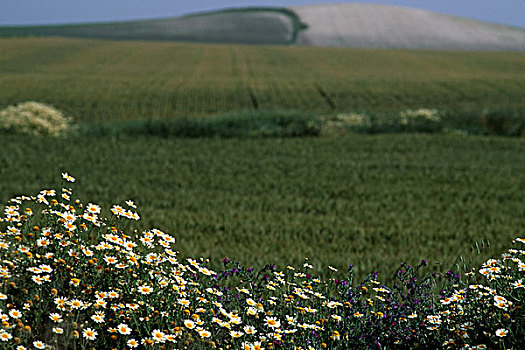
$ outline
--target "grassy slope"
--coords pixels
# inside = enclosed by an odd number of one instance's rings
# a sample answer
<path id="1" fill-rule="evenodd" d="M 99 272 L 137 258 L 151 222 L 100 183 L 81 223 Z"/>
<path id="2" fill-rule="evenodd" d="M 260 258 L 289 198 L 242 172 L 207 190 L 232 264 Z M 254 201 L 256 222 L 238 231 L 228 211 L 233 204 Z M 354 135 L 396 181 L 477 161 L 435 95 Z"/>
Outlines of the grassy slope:
<path id="1" fill-rule="evenodd" d="M 148 118 L 165 118 L 180 115 L 196 116 L 229 111 L 263 109 L 294 109 L 326 114 L 349 111 L 382 112 L 424 107 L 458 111 L 463 110 L 479 112 L 483 110 L 525 110 L 525 53 L 491 53 L 340 49 L 334 48 L 315 48 L 136 42 L 116 42 L 46 38 L 26 38 L 22 39 L 0 39 L 0 108 L 23 101 L 35 100 L 53 105 L 67 112 L 78 120 L 93 120 L 97 121 Z"/>
<path id="2" fill-rule="evenodd" d="M 308 25 L 307 29 L 299 33 L 297 42 L 299 45 L 318 46 L 366 47 L 449 50 L 525 50 L 525 29 L 494 24 L 441 14 L 428 11 L 398 6 L 356 3 L 311 5 L 292 7 L 304 23 Z"/>
<path id="3" fill-rule="evenodd" d="M 131 198 L 137 202 L 146 226 L 156 226 L 177 236 L 179 249 L 184 255 L 212 257 L 216 261 L 225 256 L 258 266 L 273 262 L 283 265 L 301 262 L 307 255 L 318 271 L 329 264 L 344 270 L 348 263 L 355 264 L 360 275 L 377 269 L 389 275 L 404 260 L 415 263 L 424 258 L 443 263 L 437 270 L 448 269 L 460 252 L 478 261 L 502 252 L 513 238 L 522 233 L 525 221 L 522 202 L 525 192 L 523 155 L 525 144 L 519 139 L 411 135 L 351 136 L 344 137 L 254 140 L 218 139 L 181 140 L 150 137 L 128 138 L 77 138 L 57 140 L 12 136 L 0 137 L 0 203 L 17 194 L 28 194 L 57 185 L 57 178 L 62 170 L 77 176 L 77 193 L 86 203 L 90 201 L 109 206 Z M 469 251 L 468 245 L 488 238 L 493 246 L 481 256 Z"/>
<path id="4" fill-rule="evenodd" d="M 0 27 L 0 37 L 40 36 L 47 37 L 52 36 L 82 38 L 95 38 L 129 40 L 161 40 L 203 42 L 275 44 L 287 44 L 295 41 L 296 32 L 300 26 L 300 22 L 296 15 L 290 10 L 278 8 L 249 8 L 209 12 L 175 18 L 117 22 L 110 23 L 76 24 L 67 25 L 45 26 Z"/>

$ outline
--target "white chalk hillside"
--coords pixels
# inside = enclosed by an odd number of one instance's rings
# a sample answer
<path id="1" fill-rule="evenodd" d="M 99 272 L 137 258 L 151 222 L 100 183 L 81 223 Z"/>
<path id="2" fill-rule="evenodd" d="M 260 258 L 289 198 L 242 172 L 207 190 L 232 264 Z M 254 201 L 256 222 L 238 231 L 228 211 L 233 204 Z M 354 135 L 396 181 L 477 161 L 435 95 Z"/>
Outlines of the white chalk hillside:
<path id="1" fill-rule="evenodd" d="M 303 23 L 307 24 L 308 28 L 299 32 L 297 39 L 297 45 L 314 46 L 334 46 L 380 48 L 436 49 L 455 50 L 525 50 L 525 29 L 494 24 L 461 18 L 422 10 L 395 6 L 355 3 L 303 6 L 291 7 L 298 15 Z"/>

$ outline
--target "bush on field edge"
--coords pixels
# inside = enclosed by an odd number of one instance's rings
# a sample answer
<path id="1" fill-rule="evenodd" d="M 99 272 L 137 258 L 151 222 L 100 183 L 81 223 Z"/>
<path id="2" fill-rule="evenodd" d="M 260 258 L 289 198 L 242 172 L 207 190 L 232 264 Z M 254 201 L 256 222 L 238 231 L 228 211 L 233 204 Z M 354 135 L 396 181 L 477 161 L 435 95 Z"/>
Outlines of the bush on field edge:
<path id="1" fill-rule="evenodd" d="M 41 136 L 59 136 L 68 133 L 71 129 L 71 119 L 67 117 L 60 111 L 50 106 L 37 102 L 29 101 L 14 106 L 10 106 L 0 111 L 0 131 L 11 133 L 23 134 Z"/>

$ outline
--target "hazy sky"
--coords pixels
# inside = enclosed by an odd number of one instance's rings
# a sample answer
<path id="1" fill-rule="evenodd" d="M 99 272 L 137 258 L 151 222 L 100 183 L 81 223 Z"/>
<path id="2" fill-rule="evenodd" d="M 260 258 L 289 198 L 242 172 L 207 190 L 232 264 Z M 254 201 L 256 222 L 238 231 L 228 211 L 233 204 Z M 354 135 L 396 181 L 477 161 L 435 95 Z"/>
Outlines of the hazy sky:
<path id="1" fill-rule="evenodd" d="M 525 27 L 525 0 L 383 0 L 357 1 L 295 0 L 285 1 L 263 0 L 256 1 L 248 0 L 243 1 L 235 0 L 0 0 L 0 25 L 44 24 L 107 21 L 134 19 L 154 18 L 183 15 L 192 12 L 210 10 L 228 7 L 253 6 L 289 6 L 309 4 L 352 2 L 365 2 L 406 6 L 434 11 L 454 15 L 504 24 Z"/>

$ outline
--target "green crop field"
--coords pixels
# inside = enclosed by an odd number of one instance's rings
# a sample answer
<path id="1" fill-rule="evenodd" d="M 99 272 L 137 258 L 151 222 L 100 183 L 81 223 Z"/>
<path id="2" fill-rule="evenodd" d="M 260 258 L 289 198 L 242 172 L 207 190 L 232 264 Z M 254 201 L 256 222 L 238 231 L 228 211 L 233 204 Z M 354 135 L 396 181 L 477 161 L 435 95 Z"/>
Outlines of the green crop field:
<path id="1" fill-rule="evenodd" d="M 523 348 L 523 251 L 517 243 L 524 243 L 525 145 L 525 54 L 316 48 L 80 40 L 49 38 L 0 39 L 0 208 L 4 213 L 0 230 L 4 287 L 0 292 L 0 306 L 6 321 L 0 335 L 10 349 L 18 345 L 87 348 L 121 348 L 139 343 L 169 348 L 256 347 L 259 339 L 267 349 L 294 346 L 335 349 L 354 344 L 360 348 L 423 346 L 429 348 L 483 344 L 490 348 Z M 65 171 L 76 178 L 75 184 L 61 179 Z M 22 195 L 33 196 L 33 205 L 15 198 Z M 133 216 L 136 221 L 110 215 Z"/>
<path id="2" fill-rule="evenodd" d="M 90 124 L 93 132 L 55 139 L 0 134 L 0 198 L 4 203 L 10 196 L 39 190 L 41 186 L 51 186 L 62 170 L 76 175 L 83 200 L 109 205 L 129 199 L 137 200 L 146 225 L 153 225 L 177 235 L 183 254 L 209 256 L 216 260 L 227 255 L 248 264 L 294 264 L 309 256 L 320 273 L 329 264 L 342 268 L 352 262 L 361 276 L 376 269 L 388 276 L 401 261 L 427 258 L 442 264 L 434 269 L 449 268 L 462 253 L 477 262 L 504 249 L 512 238 L 522 231 L 524 220 L 521 202 L 525 189 L 522 179 L 524 143 L 519 139 L 485 138 L 438 135 L 354 135 L 292 139 L 177 139 L 173 135 L 185 135 L 184 127 L 201 128 L 209 135 L 243 135 L 241 130 L 230 133 L 231 124 L 250 114 L 215 119 L 219 123 L 190 124 L 186 118 L 180 125 L 159 123 L 170 118 L 201 116 L 246 111 L 277 125 L 279 117 L 257 112 L 293 110 L 316 116 L 334 115 L 340 112 L 393 113 L 412 108 L 434 108 L 454 114 L 499 111 L 520 119 L 525 109 L 525 53 L 492 53 L 346 49 L 137 42 L 117 42 L 47 38 L 0 39 L 0 108 L 23 101 L 33 100 L 53 105 L 80 123 Z M 497 116 L 481 122 L 502 134 L 520 136 L 520 131 Z M 312 135 L 306 116 L 303 125 L 296 121 L 288 135 Z M 488 238 L 493 246 L 479 255 L 470 253 L 470 245 Z M 97 131 L 94 125 L 112 122 L 126 132 Z M 137 129 L 146 127 L 153 128 L 145 133 Z M 149 125 L 138 119 L 158 122 Z"/>
<path id="3" fill-rule="evenodd" d="M 352 111 L 376 113 L 426 107 L 449 111 L 525 111 L 525 53 L 500 52 L 453 52 L 286 47 L 282 46 L 255 46 L 138 42 L 117 42 L 47 38 L 13 38 L 0 40 L 0 108 L 23 101 L 34 100 L 52 105 L 66 112 L 78 121 L 99 121 L 170 118 L 180 116 L 200 116 L 232 111 L 273 110 L 294 110 L 314 112 L 321 115 Z"/>
<path id="4" fill-rule="evenodd" d="M 326 273 L 328 264 L 344 271 L 349 263 L 354 263 L 358 277 L 378 269 L 386 281 L 403 260 L 416 264 L 423 258 L 429 259 L 433 270 L 444 271 L 452 267 L 459 255 L 478 263 L 503 252 L 514 238 L 522 235 L 525 222 L 523 199 L 525 195 L 524 162 L 525 144 L 521 139 L 408 134 L 404 135 L 346 135 L 339 137 L 284 139 L 170 139 L 155 137 L 90 138 L 82 137 L 52 139 L 7 135 L 0 137 L 0 198 L 3 204 L 14 195 L 33 194 L 44 188 L 55 188 L 60 185 L 60 171 L 67 171 L 77 178 L 74 198 L 103 205 L 106 212 L 111 206 L 132 198 L 138 204 L 142 228 L 157 227 L 175 236 L 181 255 L 210 257 L 216 266 L 226 256 L 257 268 L 273 262 L 281 266 L 301 263 L 307 256 L 317 272 Z M 479 254 L 470 249 L 485 240 L 490 240 L 490 247 Z"/>

